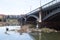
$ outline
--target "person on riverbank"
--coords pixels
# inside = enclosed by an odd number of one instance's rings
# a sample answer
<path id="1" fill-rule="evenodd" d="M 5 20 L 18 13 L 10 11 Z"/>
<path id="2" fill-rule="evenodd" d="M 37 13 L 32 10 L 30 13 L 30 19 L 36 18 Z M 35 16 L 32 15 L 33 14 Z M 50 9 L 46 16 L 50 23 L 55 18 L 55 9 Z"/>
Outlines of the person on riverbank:
<path id="1" fill-rule="evenodd" d="M 6 28 L 6 33 L 9 29 L 10 28 Z"/>
<path id="2" fill-rule="evenodd" d="M 5 34 L 9 34 L 7 33 L 9 30 L 9 28 L 6 28 L 6 30 Z"/>

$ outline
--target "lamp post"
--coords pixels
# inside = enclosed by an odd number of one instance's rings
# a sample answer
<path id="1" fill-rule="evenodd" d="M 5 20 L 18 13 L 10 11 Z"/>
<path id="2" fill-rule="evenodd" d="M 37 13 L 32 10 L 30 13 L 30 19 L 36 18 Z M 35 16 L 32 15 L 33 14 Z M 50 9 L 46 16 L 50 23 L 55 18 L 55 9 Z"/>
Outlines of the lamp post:
<path id="1" fill-rule="evenodd" d="M 38 9 L 40 9 L 39 13 L 39 17 L 38 21 L 40 24 L 40 28 L 41 26 L 41 21 L 42 23 L 41 15 L 42 11 L 41 13 L 42 9 L 41 4 L 41 0 L 40 1 L 40 8 Z M 41 29 L 39 35 L 39 40 L 41 40 Z"/>
<path id="2" fill-rule="evenodd" d="M 37 29 L 37 35 L 38 35 L 38 39 L 41 40 L 41 31 L 38 31 L 39 30 L 39 24 L 41 28 L 41 22 L 42 22 L 42 19 L 41 19 L 41 9 L 42 9 L 41 7 L 39 8 L 40 9 L 40 12 L 39 12 L 39 18 L 37 19 L 37 25 L 36 25 L 36 29 Z M 40 3 L 41 4 L 41 3 Z M 39 23 L 40 23 L 40 24 Z"/>

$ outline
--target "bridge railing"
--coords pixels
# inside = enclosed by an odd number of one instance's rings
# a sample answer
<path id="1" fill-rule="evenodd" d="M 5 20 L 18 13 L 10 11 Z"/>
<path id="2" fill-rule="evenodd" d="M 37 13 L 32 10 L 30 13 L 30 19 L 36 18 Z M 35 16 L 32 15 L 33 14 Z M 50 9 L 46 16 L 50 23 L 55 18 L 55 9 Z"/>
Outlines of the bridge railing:
<path id="1" fill-rule="evenodd" d="M 53 0 L 49 2 L 43 5 L 43 6 L 39 7 L 34 10 L 29 12 L 27 15 L 31 14 L 37 11 L 40 11 L 40 8 L 42 7 L 42 9 L 43 9 L 56 3 L 60 2 L 60 0 Z"/>
<path id="2" fill-rule="evenodd" d="M 60 0 L 53 0 L 49 2 L 42 6 L 40 7 L 45 8 L 54 4 L 60 2 Z"/>

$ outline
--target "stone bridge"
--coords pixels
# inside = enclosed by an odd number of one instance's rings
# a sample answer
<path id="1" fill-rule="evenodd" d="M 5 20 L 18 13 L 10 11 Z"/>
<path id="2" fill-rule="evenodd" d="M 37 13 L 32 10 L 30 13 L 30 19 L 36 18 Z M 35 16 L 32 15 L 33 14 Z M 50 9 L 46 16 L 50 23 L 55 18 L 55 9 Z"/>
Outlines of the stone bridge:
<path id="1" fill-rule="evenodd" d="M 42 20 L 41 24 L 38 25 L 43 25 L 40 27 L 46 27 L 53 28 L 59 30 L 60 30 L 60 1 L 56 2 L 55 0 L 53 1 L 52 1 L 36 9 L 26 14 L 23 18 L 25 23 L 28 22 L 32 22 L 30 23 L 34 22 L 32 23 L 37 23 L 37 20 L 41 20 L 40 19 L 39 19 L 41 15 L 41 19 Z M 55 2 L 54 3 L 54 1 L 55 1 Z"/>

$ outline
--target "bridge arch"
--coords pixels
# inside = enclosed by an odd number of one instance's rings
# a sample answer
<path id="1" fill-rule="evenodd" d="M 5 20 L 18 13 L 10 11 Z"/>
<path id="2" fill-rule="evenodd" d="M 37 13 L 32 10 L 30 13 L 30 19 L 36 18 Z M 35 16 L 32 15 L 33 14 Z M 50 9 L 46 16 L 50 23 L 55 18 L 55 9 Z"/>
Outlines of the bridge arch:
<path id="1" fill-rule="evenodd" d="M 31 17 L 38 19 L 38 17 L 34 15 L 29 15 L 27 18 L 27 19 Z"/>
<path id="2" fill-rule="evenodd" d="M 26 21 L 25 17 L 22 17 L 18 19 L 20 26 L 21 24 L 24 25 L 25 23 L 25 19 Z"/>
<path id="3" fill-rule="evenodd" d="M 26 22 L 32 24 L 30 23 L 35 24 L 36 24 L 36 22 L 38 18 L 37 16 L 33 15 L 29 15 L 26 20 Z"/>

